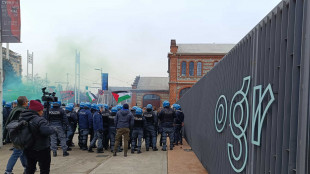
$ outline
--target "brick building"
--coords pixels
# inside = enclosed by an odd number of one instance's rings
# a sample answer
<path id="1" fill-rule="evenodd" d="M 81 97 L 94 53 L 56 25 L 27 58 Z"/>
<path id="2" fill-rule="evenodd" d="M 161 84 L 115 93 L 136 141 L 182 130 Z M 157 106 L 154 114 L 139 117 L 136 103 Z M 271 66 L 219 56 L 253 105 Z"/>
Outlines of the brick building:
<path id="1" fill-rule="evenodd" d="M 159 108 L 165 100 L 169 100 L 169 88 L 168 84 L 169 80 L 168 77 L 143 77 L 137 76 L 133 84 L 132 83 L 132 88 L 131 92 L 132 92 L 131 102 L 131 106 L 137 106 L 142 108 L 146 106 L 148 104 L 152 104 L 153 106 L 154 107 Z"/>
<path id="2" fill-rule="evenodd" d="M 176 40 L 171 40 L 170 51 L 168 54 L 168 62 L 169 84 L 169 99 L 170 103 L 174 103 L 182 97 L 188 90 L 220 61 L 236 44 L 176 44 Z"/>
<path id="3" fill-rule="evenodd" d="M 8 60 L 9 62 L 12 66 L 17 76 L 21 76 L 22 72 L 22 56 L 19 54 L 11 50 L 9 50 L 9 57 L 7 57 L 7 50 L 4 46 L 2 49 L 2 54 L 3 60 L 4 62 L 4 59 Z"/>

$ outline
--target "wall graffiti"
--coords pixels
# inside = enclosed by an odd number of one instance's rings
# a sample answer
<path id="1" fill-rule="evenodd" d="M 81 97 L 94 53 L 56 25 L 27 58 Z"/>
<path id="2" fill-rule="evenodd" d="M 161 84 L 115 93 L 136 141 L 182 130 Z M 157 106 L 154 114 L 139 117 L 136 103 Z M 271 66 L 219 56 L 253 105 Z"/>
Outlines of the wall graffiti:
<path id="1" fill-rule="evenodd" d="M 235 139 L 238 140 L 239 148 L 239 153 L 236 154 L 235 148 L 233 144 L 228 142 L 227 145 L 227 152 L 229 161 L 231 166 L 235 172 L 240 173 L 243 171 L 246 166 L 248 155 L 248 147 L 246 133 L 249 121 L 250 108 L 248 98 L 250 88 L 251 78 L 252 77 L 248 76 L 243 79 L 243 83 L 241 89 L 236 92 L 232 98 L 230 104 L 229 113 L 227 109 L 228 104 L 225 95 L 221 95 L 218 100 L 215 109 L 215 128 L 218 133 L 222 133 L 226 125 L 227 120 L 227 116 L 229 116 L 229 124 L 230 130 Z M 271 85 L 269 84 L 262 94 L 262 85 L 255 86 L 253 89 L 252 106 L 252 144 L 260 146 L 261 133 L 264 120 L 271 105 L 275 99 L 273 93 Z M 263 101 L 267 101 L 268 101 L 266 106 L 263 109 Z M 238 114 L 239 122 L 236 118 Z M 256 104 L 257 99 L 258 103 Z M 238 162 L 238 165 L 235 163 Z"/>

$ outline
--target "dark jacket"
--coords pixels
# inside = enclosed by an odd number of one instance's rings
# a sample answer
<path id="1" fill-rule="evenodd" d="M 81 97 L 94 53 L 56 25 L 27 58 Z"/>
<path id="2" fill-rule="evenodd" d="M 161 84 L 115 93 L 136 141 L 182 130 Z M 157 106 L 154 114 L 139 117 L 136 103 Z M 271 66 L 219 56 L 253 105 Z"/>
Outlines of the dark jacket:
<path id="1" fill-rule="evenodd" d="M 144 116 L 140 115 L 135 115 L 132 120 L 131 122 L 131 126 L 133 130 L 144 129 L 146 125 L 146 121 Z"/>
<path id="2" fill-rule="evenodd" d="M 38 151 L 46 149 L 50 147 L 50 138 L 49 136 L 56 132 L 55 128 L 49 125 L 47 120 L 43 117 L 39 116 L 37 112 L 30 110 L 25 110 L 21 113 L 20 118 L 20 120 L 31 121 L 29 122 L 30 124 L 31 130 L 33 134 L 35 140 L 32 150 Z"/>
<path id="3" fill-rule="evenodd" d="M 79 129 L 87 129 L 92 128 L 93 121 L 92 116 L 92 115 L 89 109 L 83 109 L 79 111 L 78 117 Z"/>
<path id="4" fill-rule="evenodd" d="M 125 109 L 118 111 L 115 117 L 114 123 L 115 122 L 116 129 L 123 128 L 130 128 L 131 121 L 134 119 L 132 114 L 128 109 Z"/>
<path id="5" fill-rule="evenodd" d="M 152 111 L 147 111 L 143 113 L 144 118 L 145 116 L 146 122 L 146 126 L 157 126 L 158 124 L 158 119 L 156 114 Z"/>
<path id="6" fill-rule="evenodd" d="M 5 107 L 3 109 L 3 122 L 5 125 L 8 118 L 11 111 L 11 108 Z"/>
<path id="7" fill-rule="evenodd" d="M 116 113 L 111 112 L 110 116 L 109 117 L 109 127 L 111 128 L 115 128 L 115 122 L 114 122 L 116 115 Z"/>
<path id="8" fill-rule="evenodd" d="M 65 111 L 67 119 L 68 119 L 69 124 L 76 124 L 78 119 L 77 118 L 77 113 L 76 115 L 75 111 Z"/>
<path id="9" fill-rule="evenodd" d="M 57 126 L 63 126 L 65 127 L 69 125 L 68 120 L 68 119 L 65 114 L 65 111 L 58 106 L 52 106 L 54 107 L 49 110 L 49 116 L 48 120 L 50 123 L 51 124 Z"/>
<path id="10" fill-rule="evenodd" d="M 103 128 L 103 118 L 100 112 L 98 111 L 96 111 L 93 116 L 93 129 L 97 131 L 99 131 L 103 130 L 104 126 Z"/>
<path id="11" fill-rule="evenodd" d="M 25 110 L 25 107 L 18 105 L 18 106 L 12 109 L 8 117 L 4 127 L 6 127 L 10 122 L 14 120 L 18 120 L 20 116 L 21 112 Z M 4 129 L 3 136 L 6 139 L 4 140 L 9 140 L 9 136 L 7 130 L 8 129 Z"/>
<path id="12" fill-rule="evenodd" d="M 161 126 L 164 127 L 173 127 L 174 120 L 176 117 L 176 115 L 174 111 L 172 110 L 174 109 L 169 108 L 165 108 L 161 110 L 159 114 L 159 117 L 158 117 L 161 123 Z"/>
<path id="13" fill-rule="evenodd" d="M 184 115 L 182 111 L 181 110 L 177 110 L 175 111 L 176 113 L 176 117 L 174 121 L 175 124 L 182 124 L 184 121 Z"/>

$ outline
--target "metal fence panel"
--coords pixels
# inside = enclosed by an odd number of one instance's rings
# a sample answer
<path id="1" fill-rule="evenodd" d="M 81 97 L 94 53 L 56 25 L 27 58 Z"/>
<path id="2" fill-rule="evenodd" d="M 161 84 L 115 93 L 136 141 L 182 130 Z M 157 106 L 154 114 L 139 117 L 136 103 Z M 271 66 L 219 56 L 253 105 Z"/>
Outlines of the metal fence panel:
<path id="1" fill-rule="evenodd" d="M 249 174 L 256 173 L 271 173 L 280 174 L 296 173 L 303 174 L 309 171 L 309 111 L 310 98 L 309 94 L 310 42 L 310 7 L 309 0 L 284 0 L 276 7 L 225 56 L 222 61 L 218 64 L 205 76 L 190 89 L 179 101 L 185 114 L 185 137 L 197 156 L 209 173 L 213 174 L 226 173 L 245 173 Z"/>

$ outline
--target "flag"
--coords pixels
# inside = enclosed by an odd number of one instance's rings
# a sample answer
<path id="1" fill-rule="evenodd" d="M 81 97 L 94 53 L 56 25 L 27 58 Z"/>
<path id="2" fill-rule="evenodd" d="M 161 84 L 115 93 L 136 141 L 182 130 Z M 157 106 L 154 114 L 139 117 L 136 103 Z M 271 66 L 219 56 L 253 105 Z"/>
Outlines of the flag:
<path id="1" fill-rule="evenodd" d="M 126 91 L 122 91 L 120 92 L 112 92 L 112 94 L 117 103 L 119 103 L 130 98 L 131 98 L 131 94 Z"/>
<path id="2" fill-rule="evenodd" d="M 95 95 L 88 90 L 88 86 L 86 86 L 86 95 L 89 99 L 91 103 L 92 102 L 96 100 L 97 98 Z"/>
<path id="3" fill-rule="evenodd" d="M 98 89 L 98 91 L 99 95 L 103 95 L 104 94 L 104 90 L 102 90 Z"/>

